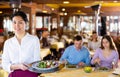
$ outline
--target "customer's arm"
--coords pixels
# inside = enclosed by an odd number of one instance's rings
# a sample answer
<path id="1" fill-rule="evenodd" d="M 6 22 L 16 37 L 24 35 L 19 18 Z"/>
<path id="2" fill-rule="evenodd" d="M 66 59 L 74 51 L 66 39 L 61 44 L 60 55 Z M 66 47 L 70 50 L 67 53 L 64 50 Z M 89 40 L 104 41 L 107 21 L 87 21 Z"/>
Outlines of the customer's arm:
<path id="1" fill-rule="evenodd" d="M 69 47 L 67 48 L 66 48 L 60 59 L 60 61 L 69 61 L 67 60 L 68 58 L 68 54 L 70 50 L 69 51 Z"/>
<path id="2" fill-rule="evenodd" d="M 86 56 L 85 60 L 86 59 L 85 61 L 85 65 L 90 65 L 91 58 L 90 55 L 89 50 L 87 48 Z"/>
<path id="3" fill-rule="evenodd" d="M 99 56 L 100 49 L 98 48 L 95 52 L 94 56 L 92 57 L 91 64 L 93 64 L 98 63 L 98 65 L 100 61 Z"/>

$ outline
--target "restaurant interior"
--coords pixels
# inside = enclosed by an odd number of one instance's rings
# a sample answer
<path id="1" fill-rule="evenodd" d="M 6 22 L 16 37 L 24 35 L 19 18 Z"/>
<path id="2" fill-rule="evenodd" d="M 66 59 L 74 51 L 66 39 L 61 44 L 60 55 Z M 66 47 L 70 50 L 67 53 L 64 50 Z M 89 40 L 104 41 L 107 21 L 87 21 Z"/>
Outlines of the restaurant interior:
<path id="1" fill-rule="evenodd" d="M 102 36 L 107 35 L 105 34 L 112 36 L 113 39 L 117 48 L 119 54 L 120 56 L 120 1 L 118 0 L 0 0 L 0 40 L 3 39 L 3 42 L 8 39 L 14 36 L 14 32 L 12 26 L 11 15 L 15 12 L 19 10 L 20 10 L 24 11 L 27 15 L 29 22 L 27 28 L 28 28 L 27 32 L 38 37 L 39 39 L 42 35 L 43 30 L 44 31 L 48 31 L 47 35 L 49 36 L 49 43 L 47 47 L 42 47 L 43 43 L 45 42 L 40 41 L 41 45 L 41 50 L 40 55 L 41 55 L 41 59 L 46 60 L 59 60 L 64 51 L 68 46 L 73 44 L 73 39 L 75 35 L 80 34 L 82 33 L 84 40 L 84 41 L 83 45 L 87 47 L 88 47 L 88 42 L 90 39 L 93 31 L 96 31 L 97 35 L 101 41 Z M 84 72 L 83 69 L 77 69 L 73 68 L 68 69 L 64 68 L 61 70 L 56 72 L 50 73 L 45 73 L 40 76 L 41 77 L 119 77 L 120 73 L 119 71 L 119 75 L 114 75 L 112 74 L 113 70 L 111 71 L 97 71 L 90 73 L 89 74 Z M 3 70 L 1 64 L 0 66 L 0 77 L 8 77 L 8 73 Z M 0 58 L 1 60 L 2 53 L 3 43 L 0 42 L 0 49 L 1 53 Z M 94 54 L 95 53 L 91 50 L 90 54 L 93 56 Z"/>

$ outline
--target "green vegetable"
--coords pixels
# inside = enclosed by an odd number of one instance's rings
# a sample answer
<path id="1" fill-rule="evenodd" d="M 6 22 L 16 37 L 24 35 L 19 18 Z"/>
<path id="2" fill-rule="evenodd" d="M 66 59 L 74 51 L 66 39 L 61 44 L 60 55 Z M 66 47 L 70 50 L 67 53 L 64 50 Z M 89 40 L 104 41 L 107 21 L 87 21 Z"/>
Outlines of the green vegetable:
<path id="1" fill-rule="evenodd" d="M 39 63 L 38 67 L 41 68 L 46 68 L 47 66 L 45 62 L 39 62 Z"/>
<path id="2" fill-rule="evenodd" d="M 69 68 L 76 68 L 76 65 L 72 64 L 67 64 L 66 66 Z"/>
<path id="3" fill-rule="evenodd" d="M 104 67 L 100 67 L 99 70 L 108 70 L 108 68 Z"/>

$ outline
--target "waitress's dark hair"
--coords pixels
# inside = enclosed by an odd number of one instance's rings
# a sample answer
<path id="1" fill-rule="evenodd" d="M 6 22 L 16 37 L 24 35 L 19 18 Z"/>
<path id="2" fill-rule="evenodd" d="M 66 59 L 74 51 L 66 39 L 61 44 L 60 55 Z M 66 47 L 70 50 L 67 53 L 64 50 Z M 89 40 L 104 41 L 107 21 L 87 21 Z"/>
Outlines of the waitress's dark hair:
<path id="1" fill-rule="evenodd" d="M 28 22 L 27 15 L 22 11 L 18 11 L 16 12 L 11 16 L 11 20 L 14 18 L 12 17 L 18 16 L 22 17 L 22 19 L 26 22 Z"/>

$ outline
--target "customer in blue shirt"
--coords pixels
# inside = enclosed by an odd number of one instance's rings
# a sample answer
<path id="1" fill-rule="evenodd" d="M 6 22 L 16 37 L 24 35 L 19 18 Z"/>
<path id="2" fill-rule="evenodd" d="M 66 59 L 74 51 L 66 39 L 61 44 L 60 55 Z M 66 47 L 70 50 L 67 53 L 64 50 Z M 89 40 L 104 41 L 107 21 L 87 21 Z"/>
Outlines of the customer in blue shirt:
<path id="1" fill-rule="evenodd" d="M 74 45 L 72 45 L 66 48 L 63 54 L 60 59 L 60 61 L 69 63 L 70 64 L 75 64 L 81 66 L 89 65 L 90 63 L 90 55 L 88 49 L 86 47 L 82 46 L 82 37 L 79 35 L 78 35 L 74 37 Z"/>

